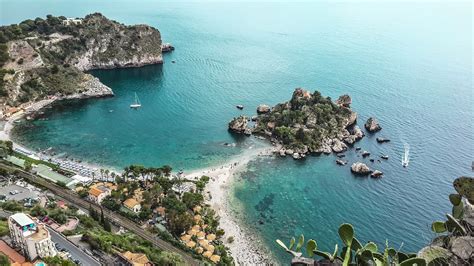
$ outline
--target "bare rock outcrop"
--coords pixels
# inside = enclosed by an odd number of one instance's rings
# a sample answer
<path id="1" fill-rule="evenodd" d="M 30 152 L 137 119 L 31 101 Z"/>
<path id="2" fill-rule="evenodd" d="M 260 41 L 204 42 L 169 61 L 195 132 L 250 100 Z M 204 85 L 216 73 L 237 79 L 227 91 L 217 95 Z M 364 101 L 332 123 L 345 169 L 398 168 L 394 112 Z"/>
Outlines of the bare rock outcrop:
<path id="1" fill-rule="evenodd" d="M 366 164 L 360 162 L 356 162 L 351 165 L 351 172 L 357 175 L 368 175 L 373 172 L 372 171 Z"/>
<path id="2" fill-rule="evenodd" d="M 271 110 L 269 106 L 264 104 L 260 104 L 257 108 L 257 113 L 260 114 L 265 114 L 269 112 L 271 111 L 269 110 Z"/>
<path id="3" fill-rule="evenodd" d="M 245 116 L 240 116 L 231 120 L 228 125 L 228 129 L 232 132 L 238 133 L 241 134 L 246 134 L 247 136 L 249 128 L 248 127 L 248 118 Z"/>
<path id="4" fill-rule="evenodd" d="M 345 95 L 341 95 L 336 101 L 335 103 L 338 105 L 345 107 L 350 107 L 350 105 L 352 102 L 352 100 L 350 96 L 346 94 Z"/>
<path id="5" fill-rule="evenodd" d="M 374 117 L 370 117 L 366 122 L 364 126 L 365 126 L 366 130 L 372 133 L 375 132 L 380 131 L 382 129 L 380 125 L 379 124 L 378 120 Z"/>

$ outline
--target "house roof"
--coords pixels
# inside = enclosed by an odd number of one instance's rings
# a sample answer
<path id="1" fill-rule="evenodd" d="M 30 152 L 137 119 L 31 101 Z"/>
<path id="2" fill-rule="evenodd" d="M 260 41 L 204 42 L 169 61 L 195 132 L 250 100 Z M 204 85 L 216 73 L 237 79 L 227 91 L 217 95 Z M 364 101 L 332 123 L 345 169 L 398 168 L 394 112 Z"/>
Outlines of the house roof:
<path id="1" fill-rule="evenodd" d="M 30 217 L 23 213 L 17 213 L 15 214 L 10 216 L 11 220 L 12 219 L 21 226 L 26 226 L 34 223 L 34 222 Z"/>
<path id="2" fill-rule="evenodd" d="M 129 208 L 133 208 L 137 205 L 139 205 L 139 204 L 134 198 L 130 198 L 126 200 L 123 203 L 123 205 Z"/>
<path id="3" fill-rule="evenodd" d="M 25 257 L 24 257 L 16 251 L 9 246 L 2 240 L 0 240 L 0 253 L 2 253 L 8 257 L 12 263 L 24 263 L 25 261 Z"/>
<path id="4" fill-rule="evenodd" d="M 131 263 L 135 266 L 139 266 L 148 265 L 150 262 L 146 255 L 142 253 L 133 253 L 129 251 L 127 251 L 121 254 L 121 255 Z"/>
<path id="5" fill-rule="evenodd" d="M 102 195 L 103 191 L 96 187 L 91 187 L 89 191 L 89 194 L 93 196 L 98 197 L 101 193 Z"/>

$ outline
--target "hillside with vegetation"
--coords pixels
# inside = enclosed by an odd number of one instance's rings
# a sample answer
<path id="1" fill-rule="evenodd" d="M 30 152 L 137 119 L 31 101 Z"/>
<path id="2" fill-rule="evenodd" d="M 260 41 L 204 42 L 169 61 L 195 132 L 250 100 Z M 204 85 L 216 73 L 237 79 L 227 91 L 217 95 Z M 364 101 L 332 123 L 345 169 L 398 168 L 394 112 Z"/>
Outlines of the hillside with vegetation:
<path id="1" fill-rule="evenodd" d="M 48 96 L 56 96 L 62 98 L 77 98 L 112 95 L 112 90 L 90 75 L 82 72 L 93 69 L 102 69 L 124 67 L 135 67 L 149 64 L 162 63 L 161 40 L 160 32 L 155 28 L 145 25 L 128 26 L 109 19 L 99 13 L 94 13 L 86 16 L 82 19 L 70 19 L 62 16 L 58 17 L 48 15 L 46 19 L 39 18 L 26 20 L 18 24 L 0 27 L 0 105 L 5 106 L 17 106 L 26 102 L 41 100 Z"/>

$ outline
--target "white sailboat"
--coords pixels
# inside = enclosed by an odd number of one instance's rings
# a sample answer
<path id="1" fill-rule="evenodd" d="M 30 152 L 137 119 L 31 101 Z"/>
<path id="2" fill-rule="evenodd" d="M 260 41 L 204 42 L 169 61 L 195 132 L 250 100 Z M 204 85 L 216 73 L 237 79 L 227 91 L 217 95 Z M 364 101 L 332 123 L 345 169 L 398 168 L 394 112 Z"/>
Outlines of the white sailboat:
<path id="1" fill-rule="evenodd" d="M 402 157 L 402 165 L 403 167 L 407 167 L 409 163 L 409 146 L 410 145 L 406 144 L 404 146 L 404 155 Z"/>
<path id="2" fill-rule="evenodd" d="M 136 93 L 135 94 L 135 102 L 130 105 L 130 108 L 135 109 L 137 109 L 141 107 L 141 104 L 138 97 Z"/>

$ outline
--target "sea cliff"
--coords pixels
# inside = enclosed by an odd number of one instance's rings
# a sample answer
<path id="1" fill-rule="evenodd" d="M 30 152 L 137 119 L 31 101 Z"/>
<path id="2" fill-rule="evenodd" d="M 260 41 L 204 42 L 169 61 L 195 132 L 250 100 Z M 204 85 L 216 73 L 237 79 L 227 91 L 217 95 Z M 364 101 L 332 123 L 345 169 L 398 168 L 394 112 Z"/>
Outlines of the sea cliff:
<path id="1" fill-rule="evenodd" d="M 73 19 L 48 15 L 46 19 L 26 20 L 18 24 L 0 27 L 0 104 L 2 115 L 6 116 L 10 115 L 12 107 L 24 107 L 46 98 L 63 99 L 110 96 L 114 94 L 111 89 L 89 74 L 82 72 L 94 69 L 105 69 L 131 67 L 139 67 L 144 65 L 162 63 L 161 38 L 160 32 L 156 29 L 147 25 L 140 25 L 128 26 L 109 19 L 99 13 L 94 13 L 81 18 Z"/>

